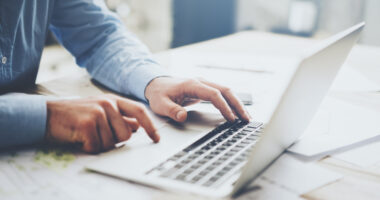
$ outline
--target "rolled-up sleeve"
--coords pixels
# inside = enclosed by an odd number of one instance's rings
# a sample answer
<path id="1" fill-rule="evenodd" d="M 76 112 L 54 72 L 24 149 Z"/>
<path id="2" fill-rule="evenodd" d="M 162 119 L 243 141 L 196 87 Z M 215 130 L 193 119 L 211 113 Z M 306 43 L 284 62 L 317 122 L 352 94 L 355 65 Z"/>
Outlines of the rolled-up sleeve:
<path id="1" fill-rule="evenodd" d="M 167 72 L 152 59 L 152 56 L 147 47 L 138 40 L 136 36 L 127 30 L 117 16 L 106 8 L 103 1 L 85 0 L 56 0 L 51 22 L 51 29 L 55 34 L 60 43 L 74 55 L 79 66 L 85 67 L 94 79 L 113 90 L 126 95 L 133 95 L 142 100 L 146 100 L 144 93 L 147 84 L 156 77 L 167 75 Z"/>
<path id="2" fill-rule="evenodd" d="M 10 94 L 0 95 L 0 146 L 1 148 L 18 145 L 23 145 L 37 143 L 43 141 L 45 133 L 46 126 L 47 110 L 46 105 L 46 101 L 45 97 L 38 95 L 29 95 L 23 94 L 14 93 Z"/>

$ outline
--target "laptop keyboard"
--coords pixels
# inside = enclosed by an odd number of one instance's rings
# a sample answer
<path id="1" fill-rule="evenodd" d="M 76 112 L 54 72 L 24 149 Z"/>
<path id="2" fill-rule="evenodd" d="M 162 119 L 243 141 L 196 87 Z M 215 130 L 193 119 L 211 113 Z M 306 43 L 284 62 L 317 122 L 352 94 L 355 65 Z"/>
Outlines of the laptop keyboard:
<path id="1" fill-rule="evenodd" d="M 192 144 L 152 169 L 147 172 L 148 174 L 190 183 L 197 184 L 208 187 L 212 186 L 235 173 L 243 166 L 250 151 L 260 135 L 263 123 L 257 122 L 246 122 L 237 120 L 234 122 L 227 122 L 220 125 L 210 132 Z"/>

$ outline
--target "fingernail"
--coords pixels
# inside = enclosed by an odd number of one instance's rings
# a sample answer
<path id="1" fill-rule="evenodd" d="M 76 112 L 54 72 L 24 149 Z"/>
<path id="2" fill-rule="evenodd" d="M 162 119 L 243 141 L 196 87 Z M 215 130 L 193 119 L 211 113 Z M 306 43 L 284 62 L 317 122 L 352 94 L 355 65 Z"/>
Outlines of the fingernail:
<path id="1" fill-rule="evenodd" d="M 178 112 L 177 111 L 176 118 L 178 120 L 182 119 L 185 114 L 186 114 L 184 110 L 183 112 L 182 110 Z"/>

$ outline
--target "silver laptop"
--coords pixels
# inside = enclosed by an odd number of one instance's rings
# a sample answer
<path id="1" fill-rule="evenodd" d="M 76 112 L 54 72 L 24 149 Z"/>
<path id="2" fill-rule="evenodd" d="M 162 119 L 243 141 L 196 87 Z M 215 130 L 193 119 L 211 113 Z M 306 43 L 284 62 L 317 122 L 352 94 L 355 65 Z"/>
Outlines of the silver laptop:
<path id="1" fill-rule="evenodd" d="M 100 158 L 85 167 L 90 170 L 139 183 L 177 192 L 183 192 L 212 197 L 220 197 L 235 196 L 242 192 L 247 185 L 256 178 L 292 144 L 299 138 L 312 119 L 333 81 L 336 75 L 359 36 L 365 24 L 360 23 L 320 43 L 317 48 L 305 55 L 294 69 L 291 77 L 286 88 L 278 101 L 276 108 L 269 121 L 265 126 L 259 122 L 246 122 L 238 120 L 232 123 L 226 122 L 218 125 L 211 131 L 203 133 L 195 128 L 189 129 L 179 126 L 165 126 L 158 131 L 166 136 L 159 144 L 148 143 L 144 140 L 136 140 L 133 145 L 102 154 Z M 200 116 L 195 116 L 200 124 L 205 123 L 220 123 Z M 192 132 L 199 132 L 195 139 Z"/>

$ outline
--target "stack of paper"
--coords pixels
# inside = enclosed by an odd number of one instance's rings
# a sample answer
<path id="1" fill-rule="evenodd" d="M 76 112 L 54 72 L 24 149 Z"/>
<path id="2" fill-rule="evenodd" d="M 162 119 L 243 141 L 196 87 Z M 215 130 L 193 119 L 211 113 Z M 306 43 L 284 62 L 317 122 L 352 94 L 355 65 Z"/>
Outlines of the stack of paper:
<path id="1" fill-rule="evenodd" d="M 365 146 L 354 149 L 333 156 L 336 158 L 350 163 L 356 165 L 360 167 L 372 167 L 376 165 L 380 164 L 380 156 L 379 158 L 380 152 L 380 142 L 375 142 Z"/>

